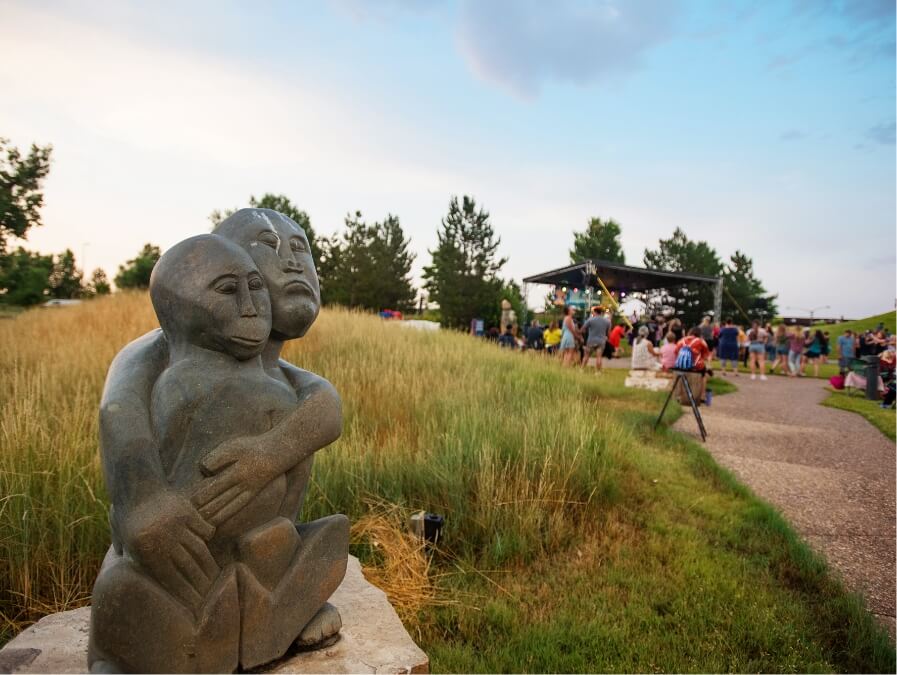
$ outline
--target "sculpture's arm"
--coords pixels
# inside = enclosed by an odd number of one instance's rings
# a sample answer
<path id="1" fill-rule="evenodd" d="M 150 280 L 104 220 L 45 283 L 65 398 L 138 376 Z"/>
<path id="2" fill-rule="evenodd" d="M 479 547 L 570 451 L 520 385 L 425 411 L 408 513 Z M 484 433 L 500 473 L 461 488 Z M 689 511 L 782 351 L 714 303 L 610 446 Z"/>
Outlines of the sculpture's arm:
<path id="1" fill-rule="evenodd" d="M 100 451 L 106 483 L 115 510 L 126 510 L 161 489 L 167 487 L 153 433 L 150 418 L 150 402 L 154 383 L 168 363 L 168 347 L 162 331 L 157 329 L 146 334 L 124 347 L 114 359 L 108 372 L 100 406 Z"/>
<path id="2" fill-rule="evenodd" d="M 219 570 L 205 543 L 214 533 L 214 527 L 205 522 L 187 498 L 171 488 L 165 478 L 151 421 L 150 407 L 153 385 L 168 363 L 168 345 L 161 330 L 149 333 L 129 344 L 117 355 L 109 369 L 100 407 L 100 450 L 107 487 L 112 501 L 112 528 L 120 546 L 144 568 L 160 584 L 194 610 L 199 607 Z"/>
<path id="3" fill-rule="evenodd" d="M 199 484 L 193 495 L 193 502 L 199 509 L 201 515 L 214 525 L 222 523 L 240 510 L 271 480 L 285 473 L 320 449 L 336 440 L 341 433 L 342 423 L 341 401 L 335 389 L 325 378 L 291 366 L 283 372 L 296 389 L 299 400 L 296 409 L 273 429 L 261 435 L 235 438 L 223 443 L 209 453 L 202 461 L 203 469 L 211 476 Z"/>

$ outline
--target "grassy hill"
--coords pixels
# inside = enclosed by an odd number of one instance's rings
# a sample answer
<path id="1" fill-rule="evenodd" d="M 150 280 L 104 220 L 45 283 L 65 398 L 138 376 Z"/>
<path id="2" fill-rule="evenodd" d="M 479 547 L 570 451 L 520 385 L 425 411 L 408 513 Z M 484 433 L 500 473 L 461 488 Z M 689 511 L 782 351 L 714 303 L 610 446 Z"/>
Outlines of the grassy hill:
<path id="1" fill-rule="evenodd" d="M 856 332 L 862 332 L 868 329 L 874 329 L 879 323 L 883 323 L 886 328 L 892 333 L 897 332 L 897 312 L 892 311 L 862 319 L 835 324 L 818 324 L 814 326 L 830 332 L 831 339 L 834 341 L 848 330 Z"/>
<path id="2" fill-rule="evenodd" d="M 597 376 L 561 369 L 557 361 L 506 351 L 457 333 L 418 333 L 375 317 L 327 310 L 306 338 L 289 344 L 287 358 L 332 380 L 344 400 L 343 438 L 318 454 L 304 514 L 309 518 L 342 510 L 353 519 L 353 552 L 362 558 L 368 577 L 385 588 L 437 672 L 610 671 L 895 671 L 894 646 L 884 631 L 777 514 L 717 466 L 704 449 L 672 431 L 651 429 L 661 401 L 659 395 L 623 389 L 621 372 Z M 84 604 L 108 541 L 107 508 L 96 444 L 96 409 L 109 361 L 124 344 L 156 325 L 145 294 L 122 294 L 55 311 L 30 311 L 0 324 L 0 504 L 0 612 L 6 637 L 43 614 Z M 447 525 L 437 551 L 425 553 L 405 536 L 404 517 L 420 508 L 445 515 Z"/>

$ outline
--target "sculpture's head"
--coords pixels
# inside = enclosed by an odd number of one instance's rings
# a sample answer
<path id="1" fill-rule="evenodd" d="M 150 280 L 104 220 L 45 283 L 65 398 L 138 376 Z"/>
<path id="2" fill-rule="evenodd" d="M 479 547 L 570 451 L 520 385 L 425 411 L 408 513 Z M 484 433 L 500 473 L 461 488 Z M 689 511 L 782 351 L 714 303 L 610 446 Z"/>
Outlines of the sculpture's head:
<path id="1" fill-rule="evenodd" d="M 302 228 L 290 218 L 270 209 L 246 208 L 238 211 L 217 225 L 214 233 L 236 243 L 248 252 L 266 281 L 272 305 L 272 337 L 283 340 L 302 337 L 308 330 L 316 318 L 320 308 L 320 291 L 318 279 L 308 240 Z"/>
<path id="2" fill-rule="evenodd" d="M 150 282 L 151 299 L 161 326 L 170 345 L 189 344 L 228 354 L 239 360 L 246 360 L 262 353 L 271 331 L 271 308 L 265 283 L 252 259 L 243 249 L 224 238 L 210 234 L 187 238 L 168 250 L 155 265 Z"/>

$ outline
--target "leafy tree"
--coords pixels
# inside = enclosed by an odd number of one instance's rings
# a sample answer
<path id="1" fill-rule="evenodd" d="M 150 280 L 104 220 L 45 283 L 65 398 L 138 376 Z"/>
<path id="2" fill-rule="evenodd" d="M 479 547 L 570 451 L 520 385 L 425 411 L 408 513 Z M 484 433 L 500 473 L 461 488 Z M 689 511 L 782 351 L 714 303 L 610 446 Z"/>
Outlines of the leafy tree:
<path id="1" fill-rule="evenodd" d="M 741 311 L 745 312 L 751 320 L 756 319 L 764 320 L 773 318 L 777 314 L 776 297 L 768 294 L 761 281 L 755 277 L 753 267 L 753 260 L 737 250 L 726 265 L 723 273 L 725 289 L 722 306 L 724 316 L 743 317 Z"/>
<path id="2" fill-rule="evenodd" d="M 496 257 L 500 239 L 495 236 L 487 211 L 477 208 L 474 198 L 465 195 L 460 203 L 456 195 L 451 198 L 447 216 L 443 218 L 436 249 L 431 251 L 432 264 L 424 268 L 425 287 L 430 294 L 430 299 L 439 304 L 443 326 L 466 329 L 473 318 L 490 319 L 498 314 L 503 281 L 497 276 L 507 259 Z"/>
<path id="3" fill-rule="evenodd" d="M 382 222 L 368 224 L 363 221 L 361 211 L 345 218 L 345 231 L 323 242 L 320 272 L 323 302 L 373 310 L 394 309 L 406 311 L 413 306 L 415 295 L 410 276 L 414 254 L 409 251 L 410 240 L 406 239 L 398 217 L 389 214 Z"/>
<path id="4" fill-rule="evenodd" d="M 88 292 L 93 295 L 105 295 L 111 293 L 111 286 L 105 271 L 101 268 L 97 268 L 92 273 L 90 282 L 87 284 Z"/>
<path id="5" fill-rule="evenodd" d="M 20 247 L 8 254 L 0 256 L 0 301 L 13 305 L 26 306 L 37 304 L 47 299 L 50 291 L 50 276 L 54 265 L 52 256 L 47 256 L 32 252 Z"/>
<path id="6" fill-rule="evenodd" d="M 707 242 L 690 240 L 681 229 L 677 228 L 670 239 L 660 239 L 658 249 L 654 250 L 646 249 L 644 253 L 644 265 L 649 268 L 675 272 L 690 272 L 712 276 L 721 276 L 723 266 L 716 252 Z M 681 319 L 686 327 L 698 324 L 703 316 L 712 311 L 714 302 L 714 290 L 710 284 L 696 283 L 651 292 L 647 294 L 647 300 L 649 313 L 670 312 Z"/>
<path id="7" fill-rule="evenodd" d="M 69 248 L 54 259 L 53 266 L 49 278 L 50 295 L 54 298 L 61 299 L 69 299 L 81 297 L 83 290 L 82 281 L 83 273 L 76 267 L 74 254 Z"/>
<path id="8" fill-rule="evenodd" d="M 118 273 L 115 278 L 115 284 L 119 289 L 132 288 L 148 288 L 152 271 L 161 254 L 159 247 L 147 243 L 135 258 L 127 261 L 126 265 L 120 265 Z"/>
<path id="9" fill-rule="evenodd" d="M 249 206 L 255 208 L 262 208 L 274 210 L 288 216 L 303 228 L 308 239 L 311 252 L 316 263 L 321 260 L 323 252 L 319 241 L 311 225 L 308 214 L 294 205 L 288 197 L 282 194 L 265 193 L 258 199 L 254 196 L 250 196 Z M 214 226 L 237 211 L 236 209 L 215 210 L 210 214 L 209 218 Z"/>
<path id="10" fill-rule="evenodd" d="M 25 156 L 5 138 L 0 138 L 0 257 L 5 254 L 7 241 L 11 238 L 26 238 L 29 228 L 41 225 L 40 210 L 43 203 L 42 183 L 49 171 L 52 146 L 40 147 L 32 144 L 29 155 Z"/>
<path id="11" fill-rule="evenodd" d="M 587 259 L 602 260 L 612 262 L 625 263 L 625 258 L 620 240 L 621 226 L 612 219 L 603 221 L 599 218 L 591 218 L 584 232 L 574 232 L 574 242 L 573 247 L 570 251 L 570 262 L 575 264 Z"/>

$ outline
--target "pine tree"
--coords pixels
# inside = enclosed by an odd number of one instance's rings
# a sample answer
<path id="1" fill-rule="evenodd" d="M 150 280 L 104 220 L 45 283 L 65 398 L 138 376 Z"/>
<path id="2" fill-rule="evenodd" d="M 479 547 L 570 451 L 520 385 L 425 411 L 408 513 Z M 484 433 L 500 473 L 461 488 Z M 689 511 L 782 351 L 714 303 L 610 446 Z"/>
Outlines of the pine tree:
<path id="1" fill-rule="evenodd" d="M 390 214 L 381 222 L 367 224 L 359 211 L 346 216 L 344 231 L 322 242 L 322 255 L 320 267 L 322 298 L 325 303 L 372 310 L 395 309 L 406 311 L 412 306 L 415 295 L 410 276 L 414 255 L 409 249 L 410 240 L 406 239 L 398 217 Z"/>
<path id="2" fill-rule="evenodd" d="M 612 262 L 625 263 L 625 258 L 620 240 L 621 226 L 612 219 L 603 221 L 599 218 L 594 217 L 589 220 L 586 230 L 582 232 L 574 232 L 574 242 L 573 247 L 570 251 L 570 261 L 574 264 L 591 259 Z"/>
<path id="3" fill-rule="evenodd" d="M 677 228 L 670 239 L 659 241 L 658 249 L 654 250 L 646 249 L 644 253 L 644 265 L 649 268 L 675 272 L 689 272 L 711 276 L 721 276 L 723 266 L 715 250 L 705 241 L 691 241 L 680 228 Z M 714 304 L 714 290 L 709 283 L 693 283 L 650 292 L 646 295 L 649 313 L 654 314 L 662 312 L 671 313 L 679 318 L 686 327 L 697 325 L 705 315 L 712 311 Z"/>
<path id="4" fill-rule="evenodd" d="M 768 294 L 761 281 L 755 277 L 752 259 L 738 250 L 730 256 L 730 260 L 723 273 L 725 290 L 722 304 L 724 316 L 745 319 L 741 311 L 746 313 L 748 319 L 771 320 L 777 313 L 776 296 Z"/>
<path id="5" fill-rule="evenodd" d="M 487 212 L 480 207 L 478 211 L 474 198 L 464 195 L 460 204 L 456 196 L 451 197 L 448 213 L 442 221 L 436 249 L 430 252 L 432 259 L 431 265 L 424 268 L 425 287 L 430 294 L 430 299 L 439 303 L 442 325 L 466 330 L 473 318 L 490 319 L 498 314 L 503 281 L 497 276 L 507 259 L 496 257 L 500 240 L 495 235 Z"/>

